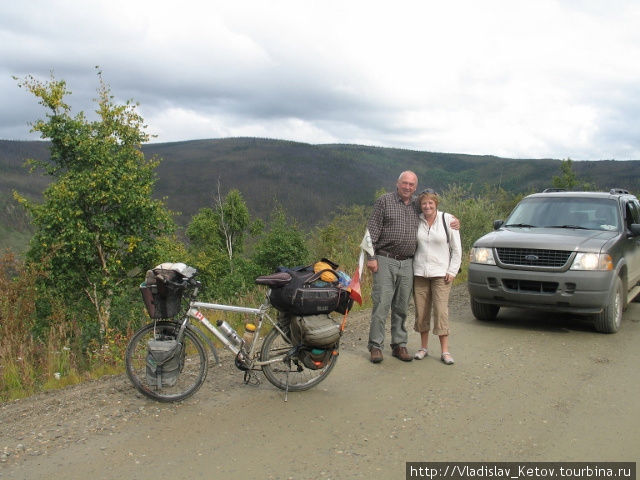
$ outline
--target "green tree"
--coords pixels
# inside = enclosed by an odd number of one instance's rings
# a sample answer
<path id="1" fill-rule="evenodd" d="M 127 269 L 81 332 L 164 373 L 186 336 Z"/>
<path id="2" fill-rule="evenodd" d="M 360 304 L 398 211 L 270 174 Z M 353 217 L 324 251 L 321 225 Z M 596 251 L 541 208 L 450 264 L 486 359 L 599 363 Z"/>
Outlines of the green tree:
<path id="1" fill-rule="evenodd" d="M 304 236 L 294 221 L 288 219 L 286 213 L 282 207 L 278 205 L 273 210 L 269 224 L 269 229 L 256 245 L 253 259 L 259 271 L 263 274 L 274 271 L 279 266 L 291 267 L 306 264 L 309 260 L 309 251 Z"/>
<path id="2" fill-rule="evenodd" d="M 46 118 L 32 123 L 32 131 L 40 133 L 41 138 L 50 140 L 50 159 L 45 162 L 32 162 L 33 167 L 41 167 L 55 179 L 45 191 L 43 203 L 35 203 L 16 193 L 16 197 L 31 213 L 35 230 L 27 256 L 29 262 L 41 263 L 49 275 L 45 287 L 49 293 L 62 296 L 70 306 L 82 304 L 83 300 L 89 300 L 101 334 L 109 327 L 112 302 L 117 295 L 129 290 L 133 281 L 125 275 L 130 270 L 148 265 L 156 254 L 154 242 L 158 235 L 171 233 L 174 228 L 172 219 L 162 202 L 151 198 L 157 160 L 145 158 L 140 146 L 149 139 L 142 117 L 136 111 L 137 106 L 129 101 L 120 105 L 114 103 L 110 90 L 98 71 L 97 121 L 89 121 L 82 111 L 73 117 L 65 98 L 71 93 L 64 82 L 51 77 L 50 81 L 42 82 L 29 75 L 17 84 L 33 94 L 47 110 Z"/>
<path id="3" fill-rule="evenodd" d="M 214 207 L 200 209 L 188 226 L 186 232 L 191 244 L 195 249 L 208 251 L 219 250 L 225 251 L 229 261 L 233 260 L 234 254 L 243 252 L 244 246 L 244 240 L 247 232 L 254 234 L 262 229 L 260 221 L 251 222 L 248 208 L 239 190 L 235 189 L 231 190 L 223 200 L 218 189 L 218 195 L 214 203 Z"/>
<path id="4" fill-rule="evenodd" d="M 561 161 L 560 170 L 561 175 L 552 177 L 552 184 L 554 188 L 560 188 L 569 190 L 573 190 L 578 183 L 577 176 L 573 170 L 572 161 L 569 157 L 565 160 Z"/>
<path id="5" fill-rule="evenodd" d="M 192 219 L 185 232 L 189 240 L 189 262 L 199 270 L 201 280 L 206 288 L 205 293 L 219 300 L 233 299 L 252 288 L 256 270 L 252 262 L 241 255 L 244 250 L 244 241 L 247 234 L 256 235 L 261 231 L 262 225 L 260 221 L 251 222 L 249 211 L 238 189 L 231 190 L 223 200 L 218 187 L 218 195 L 214 202 L 213 208 L 202 208 Z"/>
<path id="6" fill-rule="evenodd" d="M 215 210 L 208 207 L 204 207 L 193 217 L 186 229 L 186 235 L 189 241 L 191 251 L 219 251 L 222 247 L 218 233 L 218 219 Z"/>
<path id="7" fill-rule="evenodd" d="M 387 193 L 388 193 L 384 187 L 380 187 L 382 188 L 377 189 L 374 194 L 374 200 L 376 200 L 383 195 Z"/>
<path id="8" fill-rule="evenodd" d="M 594 189 L 594 184 L 583 180 L 580 180 L 573 169 L 573 161 L 569 158 L 561 161 L 560 170 L 560 175 L 552 177 L 552 186 L 555 188 L 559 188 L 569 190 L 584 190 L 586 191 Z"/>

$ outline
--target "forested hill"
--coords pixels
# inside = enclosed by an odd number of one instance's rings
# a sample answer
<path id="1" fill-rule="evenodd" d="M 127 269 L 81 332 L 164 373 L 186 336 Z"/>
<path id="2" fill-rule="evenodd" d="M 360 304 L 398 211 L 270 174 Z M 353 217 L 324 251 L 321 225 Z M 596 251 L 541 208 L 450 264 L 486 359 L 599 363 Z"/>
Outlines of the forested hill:
<path id="1" fill-rule="evenodd" d="M 378 189 L 394 189 L 395 180 L 401 171 L 408 169 L 415 171 L 420 179 L 419 189 L 428 186 L 441 190 L 452 184 L 470 185 L 478 192 L 485 184 L 498 185 L 511 192 L 526 192 L 551 186 L 551 178 L 560 173 L 560 159 L 516 159 L 348 145 L 313 145 L 288 141 L 248 138 L 235 138 L 152 144 L 144 145 L 144 154 L 158 156 L 162 161 L 158 168 L 157 197 L 166 197 L 169 208 L 183 213 L 178 223 L 185 224 L 198 209 L 211 205 L 219 184 L 223 195 L 233 187 L 241 191 L 253 217 L 267 219 L 277 200 L 302 226 L 313 226 L 341 205 L 371 204 Z M 47 158 L 47 144 L 43 142 L 0 141 L 0 201 L 14 190 L 34 196 L 45 187 L 47 179 L 30 174 L 21 166 L 26 158 Z M 602 188 L 620 187 L 640 192 L 640 161 L 575 161 L 572 166 L 580 179 L 591 182 Z"/>

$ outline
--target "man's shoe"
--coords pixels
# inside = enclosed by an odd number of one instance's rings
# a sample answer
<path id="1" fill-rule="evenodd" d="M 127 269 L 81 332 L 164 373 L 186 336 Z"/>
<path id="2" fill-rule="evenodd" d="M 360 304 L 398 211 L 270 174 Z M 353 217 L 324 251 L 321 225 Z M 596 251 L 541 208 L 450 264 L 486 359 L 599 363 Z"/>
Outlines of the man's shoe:
<path id="1" fill-rule="evenodd" d="M 397 346 L 393 348 L 392 353 L 393 356 L 403 361 L 408 362 L 412 361 L 413 357 L 409 354 L 406 348 L 406 347 L 401 346 Z"/>
<path id="2" fill-rule="evenodd" d="M 370 360 L 373 363 L 379 363 L 383 361 L 383 357 L 382 352 L 379 348 L 371 348 L 370 353 L 371 353 Z"/>

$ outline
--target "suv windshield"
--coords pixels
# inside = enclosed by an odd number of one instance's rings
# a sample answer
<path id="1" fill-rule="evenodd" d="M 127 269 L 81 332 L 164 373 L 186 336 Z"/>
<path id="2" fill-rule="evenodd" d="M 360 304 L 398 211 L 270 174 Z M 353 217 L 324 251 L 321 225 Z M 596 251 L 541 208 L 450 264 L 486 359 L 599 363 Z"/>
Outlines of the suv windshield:
<path id="1" fill-rule="evenodd" d="M 614 231 L 619 229 L 617 210 L 617 204 L 614 200 L 582 197 L 534 197 L 522 201 L 514 210 L 505 222 L 504 226 L 521 227 L 544 227 L 571 228 Z"/>

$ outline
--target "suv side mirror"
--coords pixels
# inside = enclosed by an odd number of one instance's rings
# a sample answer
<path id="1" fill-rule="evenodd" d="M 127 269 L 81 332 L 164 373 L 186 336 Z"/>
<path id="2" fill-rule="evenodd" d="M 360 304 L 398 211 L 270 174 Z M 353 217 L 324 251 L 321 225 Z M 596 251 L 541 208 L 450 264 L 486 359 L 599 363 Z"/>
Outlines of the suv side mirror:
<path id="1" fill-rule="evenodd" d="M 502 220 L 494 220 L 493 225 L 494 230 L 496 230 L 500 228 L 504 223 L 504 221 Z"/>
<path id="2" fill-rule="evenodd" d="M 640 224 L 631 224 L 630 226 L 630 230 L 633 236 L 640 236 Z"/>

